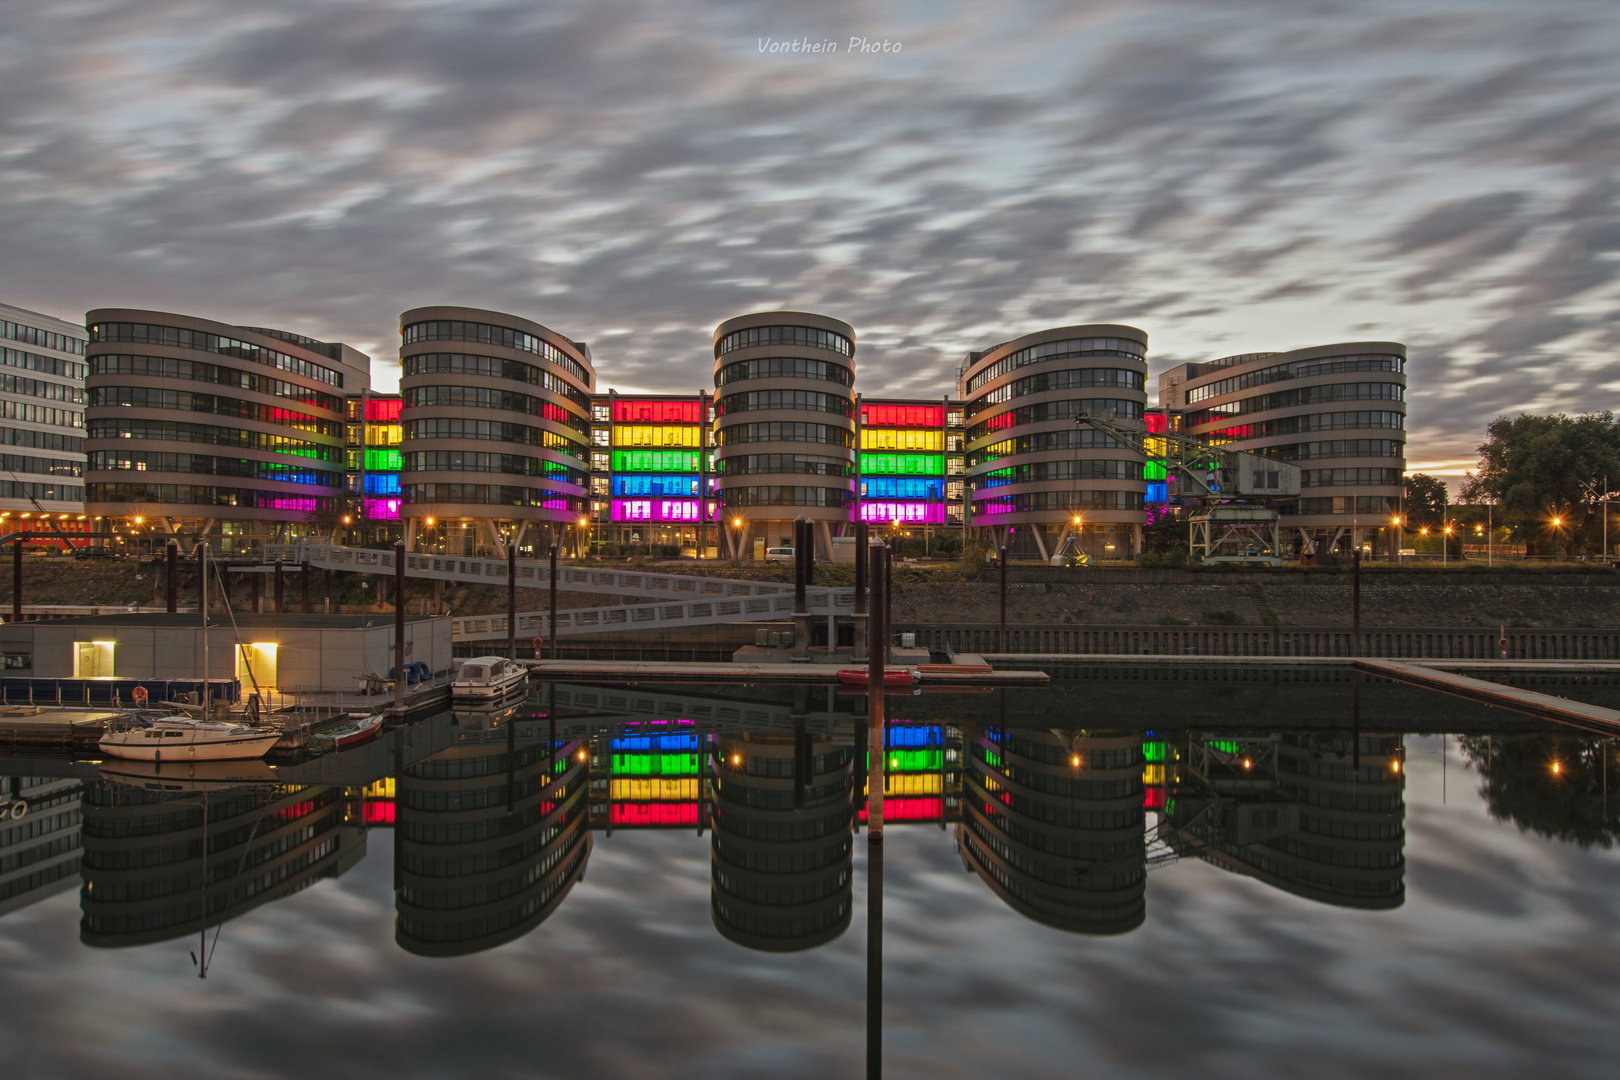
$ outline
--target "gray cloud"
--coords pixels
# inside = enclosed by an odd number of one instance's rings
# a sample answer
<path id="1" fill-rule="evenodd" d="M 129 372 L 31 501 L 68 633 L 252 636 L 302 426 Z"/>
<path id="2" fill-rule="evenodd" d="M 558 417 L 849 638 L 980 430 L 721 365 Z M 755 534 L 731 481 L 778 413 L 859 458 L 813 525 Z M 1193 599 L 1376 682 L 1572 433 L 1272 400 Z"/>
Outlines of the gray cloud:
<path id="1" fill-rule="evenodd" d="M 1314 4 L 1149 2 L 943 10 L 921 20 L 864 4 L 567 3 L 540 8 L 505 0 L 469 5 L 183 0 L 93 0 L 73 7 L 12 5 L 0 17 L 0 226 L 8 240 L 0 290 L 9 301 L 65 315 L 111 303 L 174 309 L 349 341 L 374 351 L 385 382 L 401 309 L 445 301 L 515 311 L 593 344 L 605 386 L 684 390 L 708 383 L 712 326 L 737 312 L 779 305 L 820 309 L 857 325 L 866 392 L 944 393 L 961 352 L 1052 324 L 1137 319 L 1163 357 L 1194 358 L 1345 340 L 1369 323 L 1431 358 L 1411 397 L 1414 458 L 1472 448 L 1490 415 L 1544 401 L 1543 385 L 1601 385 L 1590 371 L 1617 331 L 1597 315 L 1616 303 L 1613 176 L 1620 152 L 1613 65 L 1620 20 L 1605 3 Z M 760 37 L 846 40 L 852 34 L 903 41 L 898 56 L 761 55 Z M 1549 372 L 1533 386 L 1509 377 L 1514 364 Z M 1479 394 L 1453 392 L 1469 376 L 1497 376 Z"/>

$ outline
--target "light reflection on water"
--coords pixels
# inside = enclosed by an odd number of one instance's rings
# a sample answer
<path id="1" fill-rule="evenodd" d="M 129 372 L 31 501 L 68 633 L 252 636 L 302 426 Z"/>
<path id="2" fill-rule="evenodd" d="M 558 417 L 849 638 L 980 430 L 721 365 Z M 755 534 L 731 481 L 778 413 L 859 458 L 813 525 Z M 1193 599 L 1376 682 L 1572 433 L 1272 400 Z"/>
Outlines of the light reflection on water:
<path id="1" fill-rule="evenodd" d="M 664 727 L 665 745 L 607 742 L 646 733 L 630 725 L 602 732 L 586 764 L 565 713 L 554 756 L 547 721 L 457 727 L 454 739 L 386 785 L 253 789 L 200 785 L 156 795 L 101 781 L 61 803 L 83 805 L 86 889 L 16 896 L 0 920 L 3 1026 L 22 1075 L 230 1075 L 801 1076 L 860 1075 L 865 1019 L 866 839 L 849 835 L 850 792 L 862 783 L 858 730 L 817 727 L 861 702 L 805 702 L 732 687 L 722 694 L 809 718 L 763 730 L 739 724 L 699 743 L 692 725 Z M 1607 1074 L 1620 969 L 1616 862 L 1601 740 L 1463 722 L 1461 739 L 1362 730 L 1358 755 L 1344 728 L 1265 732 L 1003 727 L 993 709 L 916 701 L 910 742 L 894 749 L 893 805 L 945 815 L 886 829 L 884 908 L 885 1067 L 889 1076 L 1283 1076 Z M 221 852 L 210 855 L 209 980 L 196 977 L 202 802 Z M 1488 755 L 1491 806 L 1480 796 Z"/>

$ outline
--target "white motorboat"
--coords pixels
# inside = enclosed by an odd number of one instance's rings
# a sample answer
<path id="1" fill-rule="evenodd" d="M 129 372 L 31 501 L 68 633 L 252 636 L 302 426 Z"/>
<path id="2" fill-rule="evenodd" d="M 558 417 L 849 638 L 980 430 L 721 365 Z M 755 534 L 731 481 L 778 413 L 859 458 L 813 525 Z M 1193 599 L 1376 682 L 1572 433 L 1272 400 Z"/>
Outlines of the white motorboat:
<path id="1" fill-rule="evenodd" d="M 281 737 L 280 731 L 219 721 L 207 721 L 184 716 L 171 716 L 154 720 L 138 719 L 129 727 L 106 732 L 99 740 L 99 748 L 108 756 L 126 759 L 165 762 L 183 762 L 213 760 L 236 760 L 262 758 Z"/>
<path id="2" fill-rule="evenodd" d="M 528 673 L 526 668 L 504 658 L 495 656 L 484 656 L 464 660 L 452 685 L 452 698 L 463 700 L 496 700 L 516 691 L 526 684 Z"/>

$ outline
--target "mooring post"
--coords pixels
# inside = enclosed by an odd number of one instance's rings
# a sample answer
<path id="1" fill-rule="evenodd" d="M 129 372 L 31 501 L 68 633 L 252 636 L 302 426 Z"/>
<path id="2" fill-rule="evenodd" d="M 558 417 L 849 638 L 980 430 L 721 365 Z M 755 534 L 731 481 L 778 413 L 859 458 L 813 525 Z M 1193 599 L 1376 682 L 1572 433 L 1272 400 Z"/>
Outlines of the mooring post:
<path id="1" fill-rule="evenodd" d="M 285 614 L 285 595 L 282 559 L 278 557 L 275 563 L 274 572 L 274 594 L 275 614 Z"/>
<path id="2" fill-rule="evenodd" d="M 167 555 L 166 586 L 167 612 L 171 614 L 177 613 L 178 595 L 177 591 L 178 565 L 178 543 L 171 537 L 166 544 Z"/>
<path id="3" fill-rule="evenodd" d="M 301 614 L 311 614 L 310 581 L 310 563 L 306 560 L 301 562 L 300 572 L 301 578 Z"/>
<path id="4" fill-rule="evenodd" d="M 871 591 L 872 597 L 870 619 L 873 641 L 868 664 L 868 788 L 867 797 L 869 842 L 875 844 L 881 841 L 883 825 L 883 801 L 886 753 L 884 679 L 885 658 L 881 643 L 888 635 L 888 617 L 884 585 L 887 551 L 885 547 L 875 547 L 869 554 Z"/>
<path id="5" fill-rule="evenodd" d="M 404 690 L 406 681 L 405 662 L 405 614 L 404 607 L 405 565 L 405 551 L 403 541 L 396 541 L 394 548 L 395 570 L 394 578 L 395 582 L 395 624 L 394 707 L 397 713 L 402 715 L 404 711 Z"/>
<path id="6" fill-rule="evenodd" d="M 323 571 L 324 581 L 323 609 L 325 614 L 332 614 L 332 594 L 333 572 L 329 567 Z"/>
<path id="7" fill-rule="evenodd" d="M 893 663 L 894 636 L 892 632 L 892 584 L 895 556 L 895 547 L 885 544 L 886 561 L 883 582 L 884 597 L 883 616 L 883 636 L 882 640 L 885 663 Z"/>
<path id="8" fill-rule="evenodd" d="M 507 557 L 507 599 L 508 659 L 516 661 L 516 647 L 516 538 L 514 524 L 514 534 L 508 546 Z"/>
<path id="9" fill-rule="evenodd" d="M 868 602 L 867 597 L 869 550 L 869 526 L 866 521 L 857 522 L 855 537 L 855 592 L 853 618 L 854 634 L 852 660 L 863 663 L 868 657 Z"/>
<path id="10" fill-rule="evenodd" d="M 1361 551 L 1358 545 L 1353 553 L 1352 562 L 1352 634 L 1353 638 L 1352 657 L 1360 657 L 1362 653 L 1361 612 Z"/>
<path id="11" fill-rule="evenodd" d="M 558 589 L 557 574 L 558 548 L 554 541 L 550 546 L 549 555 L 549 590 L 550 610 L 547 630 L 549 636 L 550 658 L 554 660 L 558 657 L 557 636 L 557 601 Z"/>
<path id="12" fill-rule="evenodd" d="M 26 534 L 17 534 L 13 541 L 13 592 L 12 615 L 13 622 L 20 622 L 22 618 L 22 595 L 23 591 L 22 576 L 22 549 Z M 171 598 L 170 610 L 173 611 L 173 603 Z"/>
<path id="13" fill-rule="evenodd" d="M 1007 560 L 1007 547 L 1000 529 L 995 530 L 999 579 L 999 609 L 998 652 L 1006 653 L 1006 626 L 1007 580 L 1006 564 Z"/>
<path id="14" fill-rule="evenodd" d="M 792 660 L 796 662 L 808 661 L 809 616 L 807 608 L 806 586 L 809 575 L 808 564 L 810 556 L 806 543 L 810 529 L 806 519 L 801 517 L 794 520 L 795 579 L 794 636 L 794 649 Z"/>
<path id="15" fill-rule="evenodd" d="M 205 539 L 199 538 L 196 550 L 197 557 L 198 579 L 199 612 L 204 615 L 204 622 L 206 626 L 207 602 L 207 582 L 206 578 L 207 568 L 206 557 L 207 543 Z"/>
<path id="16" fill-rule="evenodd" d="M 263 573 L 255 572 L 250 575 L 252 579 L 251 594 L 251 609 L 254 614 L 262 614 L 263 598 L 262 593 Z M 173 610 L 172 592 L 171 594 L 171 610 Z"/>

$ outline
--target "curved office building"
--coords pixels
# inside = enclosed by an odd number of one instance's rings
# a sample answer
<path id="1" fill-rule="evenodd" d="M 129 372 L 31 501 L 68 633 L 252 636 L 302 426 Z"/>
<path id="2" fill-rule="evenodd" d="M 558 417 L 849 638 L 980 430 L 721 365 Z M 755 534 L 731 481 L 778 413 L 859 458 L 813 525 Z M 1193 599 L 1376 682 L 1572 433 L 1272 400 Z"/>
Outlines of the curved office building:
<path id="1" fill-rule="evenodd" d="M 717 742 L 712 823 L 712 918 L 721 935 L 733 942 L 759 951 L 784 952 L 813 948 L 837 938 L 849 925 L 852 908 L 852 762 L 849 749 L 816 734 L 801 738 L 791 733 L 747 733 L 720 736 Z"/>
<path id="2" fill-rule="evenodd" d="M 526 935 L 549 916 L 583 875 L 593 841 L 588 826 L 587 772 L 577 741 L 560 743 L 554 756 L 548 743 L 528 739 L 509 750 L 505 726 L 486 732 L 463 727 L 459 744 L 407 768 L 396 781 L 395 830 L 398 891 L 396 941 L 406 951 L 426 957 L 458 956 L 494 947 Z"/>
<path id="3" fill-rule="evenodd" d="M 86 945 L 111 948 L 149 944 L 213 928 L 262 904 L 288 896 L 322 878 L 339 876 L 365 856 L 366 834 L 352 819 L 350 795 L 341 787 L 264 784 L 212 790 L 218 783 L 192 781 L 183 764 L 176 776 L 123 783 L 107 780 L 84 786 L 81 832 L 81 941 Z M 241 763 L 208 761 L 193 768 Z"/>
<path id="4" fill-rule="evenodd" d="M 320 529 L 308 523 L 309 514 L 333 510 L 344 491 L 344 397 L 369 387 L 369 358 L 342 344 L 321 342 L 277 330 L 233 326 L 183 315 L 141 310 L 101 309 L 87 313 L 86 513 L 141 524 L 154 531 L 220 535 L 223 550 L 246 549 L 251 541 L 275 540 Z"/>
<path id="5" fill-rule="evenodd" d="M 716 435 L 724 527 L 720 531 L 727 549 L 747 555 L 757 548 L 792 544 L 792 521 L 803 516 L 816 523 L 818 557 L 831 558 L 831 526 L 850 522 L 854 452 L 854 330 L 846 323 L 818 314 L 778 311 L 745 315 L 724 322 L 714 331 Z"/>
<path id="6" fill-rule="evenodd" d="M 1144 830 L 1142 741 L 1140 733 L 1095 735 L 1066 739 L 1051 731 L 990 729 L 967 746 L 962 819 L 956 830 L 963 861 L 1009 906 L 1029 919 L 1058 929 L 1098 935 L 1125 933 L 1141 925 L 1145 919 L 1146 847 Z"/>
<path id="7" fill-rule="evenodd" d="M 459 555 L 502 552 L 509 538 L 521 549 L 540 549 L 589 514 L 591 401 L 596 379 L 587 347 L 532 321 L 490 310 L 442 306 L 412 309 L 401 314 L 402 419 L 401 484 L 407 546 L 412 550 Z"/>
<path id="8" fill-rule="evenodd" d="M 1276 353 L 1250 354 L 1183 366 L 1161 377 L 1161 402 L 1181 411 L 1183 433 L 1294 463 L 1302 469 L 1302 493 L 1296 505 L 1282 505 L 1282 527 L 1296 530 L 1295 550 L 1348 552 L 1360 544 L 1392 555 L 1399 547 L 1399 529 L 1391 520 L 1401 512 L 1404 483 L 1406 346 L 1393 342 L 1355 342 Z"/>
<path id="9" fill-rule="evenodd" d="M 1077 426 L 1075 417 L 1084 411 L 1140 421 L 1146 407 L 1147 337 L 1143 331 L 1123 325 L 1099 324 L 1046 329 L 967 356 L 959 372 L 958 393 L 965 406 L 967 481 L 972 491 L 972 526 L 1002 528 L 1015 556 L 1047 560 L 1075 536 L 1084 552 L 1096 558 L 1128 558 L 1140 549 L 1145 487 L 1142 458 L 1089 427 Z"/>
<path id="10" fill-rule="evenodd" d="M 1284 733 L 1277 736 L 1277 797 L 1254 803 L 1231 799 L 1210 801 L 1210 790 L 1193 784 L 1178 792 L 1160 831 L 1172 848 L 1309 900 L 1346 908 L 1388 911 L 1404 903 L 1404 737 L 1392 734 L 1361 734 L 1359 775 L 1342 737 Z"/>

